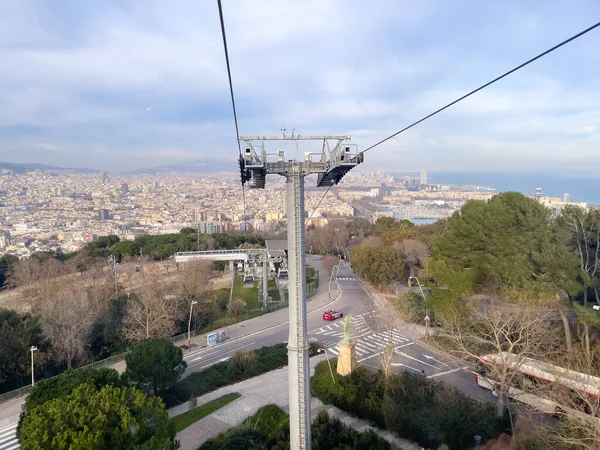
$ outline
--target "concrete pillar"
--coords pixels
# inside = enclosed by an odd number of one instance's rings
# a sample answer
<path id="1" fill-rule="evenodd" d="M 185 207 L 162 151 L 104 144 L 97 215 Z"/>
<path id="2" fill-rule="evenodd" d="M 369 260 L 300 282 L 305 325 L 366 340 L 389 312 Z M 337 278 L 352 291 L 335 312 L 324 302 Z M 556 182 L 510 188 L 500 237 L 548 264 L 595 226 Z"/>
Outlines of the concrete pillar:
<path id="1" fill-rule="evenodd" d="M 291 450 L 306 450 L 311 448 L 310 378 L 309 357 L 308 351 L 306 294 L 305 271 L 305 238 L 304 215 L 304 175 L 301 170 L 301 163 L 295 162 L 290 173 L 286 175 L 286 192 L 288 249 L 289 293 L 289 327 L 288 350 L 289 385 L 290 443 Z"/>
<path id="2" fill-rule="evenodd" d="M 338 344 L 339 354 L 338 353 L 337 373 L 342 376 L 348 375 L 355 369 L 356 365 L 356 350 L 355 352 L 356 341 L 350 341 L 350 343 L 345 343 L 341 340 Z"/>

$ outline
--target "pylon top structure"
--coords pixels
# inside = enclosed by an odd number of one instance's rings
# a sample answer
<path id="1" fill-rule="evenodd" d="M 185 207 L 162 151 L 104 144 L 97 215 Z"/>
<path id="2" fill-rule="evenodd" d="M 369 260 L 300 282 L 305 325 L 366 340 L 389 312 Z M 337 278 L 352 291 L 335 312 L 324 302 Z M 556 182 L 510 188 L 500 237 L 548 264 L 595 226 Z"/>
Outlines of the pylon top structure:
<path id="1" fill-rule="evenodd" d="M 354 167 L 363 162 L 363 153 L 358 152 L 357 146 L 349 142 L 352 138 L 348 136 L 304 136 L 296 135 L 286 136 L 284 131 L 283 136 L 259 136 L 239 137 L 245 144 L 244 152 L 239 161 L 242 184 L 248 183 L 250 188 L 261 189 L 265 187 L 266 175 L 275 174 L 285 176 L 291 173 L 293 165 L 301 164 L 302 173 L 306 175 L 318 173 L 317 187 L 337 185 L 344 175 Z M 292 160 L 286 160 L 284 150 L 276 153 L 267 153 L 265 146 L 265 141 L 322 141 L 322 152 L 308 152 L 304 154 L 304 160 L 300 161 Z M 335 142 L 332 147 L 331 142 Z"/>

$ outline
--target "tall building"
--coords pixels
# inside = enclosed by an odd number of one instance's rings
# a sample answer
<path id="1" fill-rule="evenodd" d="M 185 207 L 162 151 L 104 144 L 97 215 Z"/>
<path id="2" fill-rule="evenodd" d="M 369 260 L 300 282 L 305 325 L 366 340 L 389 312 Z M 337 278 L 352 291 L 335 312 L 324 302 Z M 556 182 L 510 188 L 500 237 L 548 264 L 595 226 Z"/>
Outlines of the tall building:
<path id="1" fill-rule="evenodd" d="M 220 233 L 221 231 L 221 226 L 220 222 L 206 221 L 200 221 L 196 224 L 197 226 L 200 234 L 207 234 Z"/>
<path id="2" fill-rule="evenodd" d="M 427 170 L 425 169 L 421 169 L 420 176 L 420 183 L 422 186 L 427 184 Z"/>
<path id="3" fill-rule="evenodd" d="M 533 198 L 539 201 L 540 201 L 543 196 L 542 189 L 542 188 L 537 187 L 539 188 L 535 188 L 535 192 Z"/>
<path id="4" fill-rule="evenodd" d="M 564 203 L 568 203 L 570 200 L 570 194 L 568 193 L 564 193 L 563 197 L 563 201 Z"/>
<path id="5" fill-rule="evenodd" d="M 99 212 L 99 216 L 100 220 L 108 220 L 109 218 L 109 211 L 106 209 L 100 209 Z"/>
<path id="6" fill-rule="evenodd" d="M 128 184 L 126 183 L 121 183 L 120 188 L 121 193 L 128 193 Z"/>
<path id="7" fill-rule="evenodd" d="M 106 182 L 108 177 L 105 171 L 100 171 L 99 174 L 99 179 L 102 184 L 106 184 L 104 183 Z"/>

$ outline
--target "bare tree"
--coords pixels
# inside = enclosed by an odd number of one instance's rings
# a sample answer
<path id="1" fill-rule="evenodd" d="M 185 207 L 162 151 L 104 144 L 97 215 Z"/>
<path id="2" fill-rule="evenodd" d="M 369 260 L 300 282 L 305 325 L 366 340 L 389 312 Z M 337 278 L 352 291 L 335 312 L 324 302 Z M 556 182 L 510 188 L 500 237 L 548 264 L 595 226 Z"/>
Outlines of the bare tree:
<path id="1" fill-rule="evenodd" d="M 424 267 L 423 266 L 425 259 L 430 256 L 430 251 L 428 246 L 422 241 L 414 239 L 405 239 L 399 242 L 395 242 L 393 245 L 399 252 L 401 257 L 405 262 L 407 270 L 405 272 L 406 278 L 416 276 L 416 273 L 418 266 Z"/>
<path id="2" fill-rule="evenodd" d="M 133 341 L 140 341 L 152 337 L 163 337 L 168 336 L 175 332 L 177 328 L 177 322 L 180 318 L 180 314 L 179 301 L 173 293 L 176 289 L 168 285 L 160 284 L 155 281 L 146 284 L 137 292 L 130 297 L 128 301 L 126 314 L 123 322 L 124 334 L 127 339 Z"/>
<path id="3" fill-rule="evenodd" d="M 22 288 L 24 297 L 32 303 L 39 299 L 53 295 L 56 291 L 60 283 L 57 278 L 61 275 L 65 273 L 63 264 L 54 258 L 48 258 L 45 260 L 41 261 L 34 257 L 23 259 L 20 260 L 10 275 L 9 285 L 13 287 L 18 287 Z"/>
<path id="4" fill-rule="evenodd" d="M 235 317 L 236 323 L 238 320 L 239 314 L 243 311 L 246 306 L 246 302 L 242 299 L 236 298 L 231 301 L 231 302 L 228 307 L 230 314 L 231 314 Z"/>
<path id="5" fill-rule="evenodd" d="M 65 284 L 61 290 L 54 296 L 45 298 L 36 302 L 35 312 L 41 317 L 42 329 L 50 341 L 58 359 L 66 362 L 70 369 L 74 361 L 82 358 L 85 354 L 89 333 L 97 311 L 93 295 L 81 285 Z"/>
<path id="6" fill-rule="evenodd" d="M 518 370 L 527 358 L 538 358 L 543 354 L 546 358 L 557 348 L 554 344 L 555 335 L 549 323 L 553 314 L 546 308 L 524 305 L 499 305 L 493 301 L 488 304 L 481 304 L 476 308 L 472 308 L 467 319 L 459 315 L 447 317 L 445 321 L 445 336 L 458 355 L 473 361 L 479 361 L 484 354 L 492 355 L 486 363 L 487 377 L 495 381 L 494 389 L 498 394 L 498 416 L 504 413 L 504 402 L 510 387 L 519 376 Z"/>
<path id="7" fill-rule="evenodd" d="M 330 255 L 326 255 L 323 259 L 322 266 L 326 269 L 328 273 L 331 273 L 334 267 L 340 263 L 340 258 L 336 256 Z"/>

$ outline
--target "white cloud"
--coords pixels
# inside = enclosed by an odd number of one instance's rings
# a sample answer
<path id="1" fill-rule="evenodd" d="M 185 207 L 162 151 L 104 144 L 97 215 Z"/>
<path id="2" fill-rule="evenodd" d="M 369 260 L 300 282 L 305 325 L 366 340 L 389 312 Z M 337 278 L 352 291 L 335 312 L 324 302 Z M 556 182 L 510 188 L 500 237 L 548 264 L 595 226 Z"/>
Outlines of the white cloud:
<path id="1" fill-rule="evenodd" d="M 224 4 L 234 85 L 242 134 L 277 134 L 282 122 L 304 134 L 328 133 L 351 134 L 362 149 L 581 29 L 600 12 L 600 5 L 590 0 L 578 0 L 569 5 L 557 3 L 544 7 L 512 0 L 496 4 L 483 4 L 475 0 L 402 2 L 394 0 L 361 1 L 357 0 L 255 1 L 230 0 Z M 24 160 L 115 169 L 181 160 L 236 153 L 234 132 L 216 4 L 210 2 L 145 0 L 78 2 L 58 0 L 51 5 L 32 1 L 4 2 L 0 6 L 0 159 Z M 593 32 L 368 153 L 367 164 L 479 168 L 489 165 L 510 167 L 535 164 L 558 168 L 585 163 L 587 168 L 600 164 L 598 123 L 600 118 L 600 92 L 595 75 L 600 66 L 597 54 L 598 32 Z"/>

